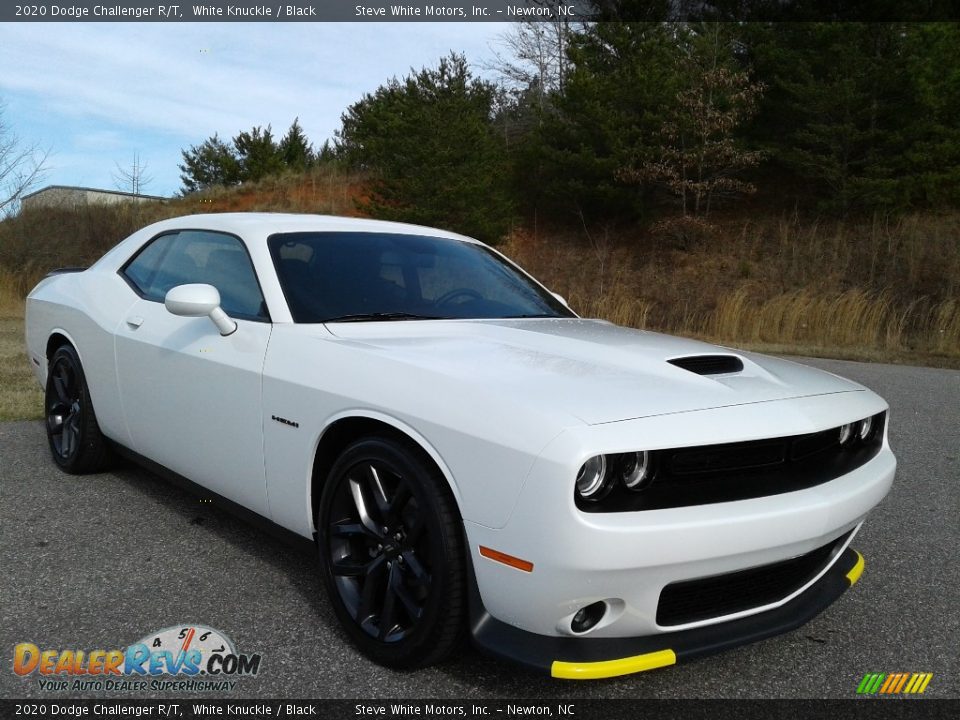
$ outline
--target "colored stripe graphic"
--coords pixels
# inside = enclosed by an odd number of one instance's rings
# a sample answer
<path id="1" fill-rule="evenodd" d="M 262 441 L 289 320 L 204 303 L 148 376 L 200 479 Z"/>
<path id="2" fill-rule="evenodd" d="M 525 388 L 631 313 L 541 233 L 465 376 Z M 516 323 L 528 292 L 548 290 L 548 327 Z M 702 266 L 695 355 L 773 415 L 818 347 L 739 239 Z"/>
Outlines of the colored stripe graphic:
<path id="1" fill-rule="evenodd" d="M 867 688 L 873 680 L 874 675 L 872 673 L 868 673 L 864 675 L 864 676 L 860 684 L 856 690 L 857 694 L 864 694 Z"/>
<path id="2" fill-rule="evenodd" d="M 885 673 L 867 673 L 864 676 L 860 684 L 857 689 L 857 694 L 873 694 L 878 691 L 883 680 L 887 677 Z"/>
<path id="3" fill-rule="evenodd" d="M 910 674 L 908 673 L 902 673 L 895 684 L 895 686 L 891 688 L 890 693 L 900 693 Z"/>
<path id="4" fill-rule="evenodd" d="M 867 673 L 863 677 L 856 690 L 857 694 L 920 694 L 924 692 L 932 679 L 934 673 Z"/>

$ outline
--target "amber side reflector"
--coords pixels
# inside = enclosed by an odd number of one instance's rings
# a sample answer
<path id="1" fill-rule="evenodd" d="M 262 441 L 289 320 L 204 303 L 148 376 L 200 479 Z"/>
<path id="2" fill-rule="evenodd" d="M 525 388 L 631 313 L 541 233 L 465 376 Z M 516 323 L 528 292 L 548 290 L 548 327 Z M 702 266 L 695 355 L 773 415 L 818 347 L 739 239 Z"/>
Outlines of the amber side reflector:
<path id="1" fill-rule="evenodd" d="M 483 546 L 479 546 L 480 555 L 487 558 L 525 572 L 532 572 L 534 566 L 533 563 L 502 552 Z"/>

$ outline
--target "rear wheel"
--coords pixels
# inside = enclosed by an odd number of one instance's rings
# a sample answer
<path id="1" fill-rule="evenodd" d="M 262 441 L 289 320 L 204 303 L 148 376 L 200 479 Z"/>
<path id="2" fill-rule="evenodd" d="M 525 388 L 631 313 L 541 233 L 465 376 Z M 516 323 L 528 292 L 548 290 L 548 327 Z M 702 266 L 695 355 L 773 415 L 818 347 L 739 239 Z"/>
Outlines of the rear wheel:
<path id="1" fill-rule="evenodd" d="M 45 392 L 45 407 L 46 429 L 52 457 L 60 468 L 71 474 L 80 474 L 100 471 L 105 468 L 109 459 L 109 447 L 99 428 L 80 360 L 74 348 L 69 345 L 65 345 L 56 350 L 50 361 Z"/>
<path id="2" fill-rule="evenodd" d="M 377 437 L 354 442 L 336 461 L 324 486 L 317 518 L 318 539 L 325 587 L 338 617 L 352 639 L 368 657 L 381 664 L 398 668 L 418 667 L 440 661 L 455 648 L 465 623 L 465 561 L 462 522 L 446 482 L 435 466 L 415 448 L 391 438 Z"/>

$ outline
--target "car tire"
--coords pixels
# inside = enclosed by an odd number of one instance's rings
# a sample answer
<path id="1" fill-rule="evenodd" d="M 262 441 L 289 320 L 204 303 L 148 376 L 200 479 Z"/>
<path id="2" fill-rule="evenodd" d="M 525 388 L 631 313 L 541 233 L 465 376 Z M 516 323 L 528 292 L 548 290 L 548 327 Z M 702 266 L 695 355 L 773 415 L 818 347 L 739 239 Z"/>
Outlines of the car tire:
<path id="1" fill-rule="evenodd" d="M 449 655 L 461 640 L 466 614 L 466 566 L 462 520 L 449 487 L 437 467 L 416 447 L 391 437 L 369 437 L 351 444 L 335 461 L 323 489 L 317 515 L 318 543 L 323 581 L 332 606 L 347 633 L 364 654 L 379 664 L 398 669 L 409 669 L 437 663 Z"/>
<path id="2" fill-rule="evenodd" d="M 110 448 L 100 430 L 80 360 L 74 348 L 69 345 L 63 345 L 55 351 L 49 363 L 45 393 L 45 423 L 49 445 L 54 462 L 64 471 L 71 474 L 82 474 L 102 471 L 107 467 L 110 457 Z"/>

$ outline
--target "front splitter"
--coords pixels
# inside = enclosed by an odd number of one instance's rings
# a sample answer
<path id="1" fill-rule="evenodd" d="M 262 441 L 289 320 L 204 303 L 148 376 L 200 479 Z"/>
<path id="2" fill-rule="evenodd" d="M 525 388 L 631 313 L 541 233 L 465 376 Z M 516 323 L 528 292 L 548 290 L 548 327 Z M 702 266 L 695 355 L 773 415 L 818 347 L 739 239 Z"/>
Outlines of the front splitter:
<path id="1" fill-rule="evenodd" d="M 782 606 L 750 616 L 713 625 L 650 636 L 623 638 L 582 638 L 539 635 L 525 631 L 491 617 L 483 607 L 474 580 L 471 590 L 471 629 L 473 641 L 481 650 L 562 679 L 602 679 L 659 668 L 755 642 L 793 630 L 805 624 L 832 603 L 860 578 L 864 565 L 863 556 L 848 547 L 820 579 L 805 591 Z"/>

